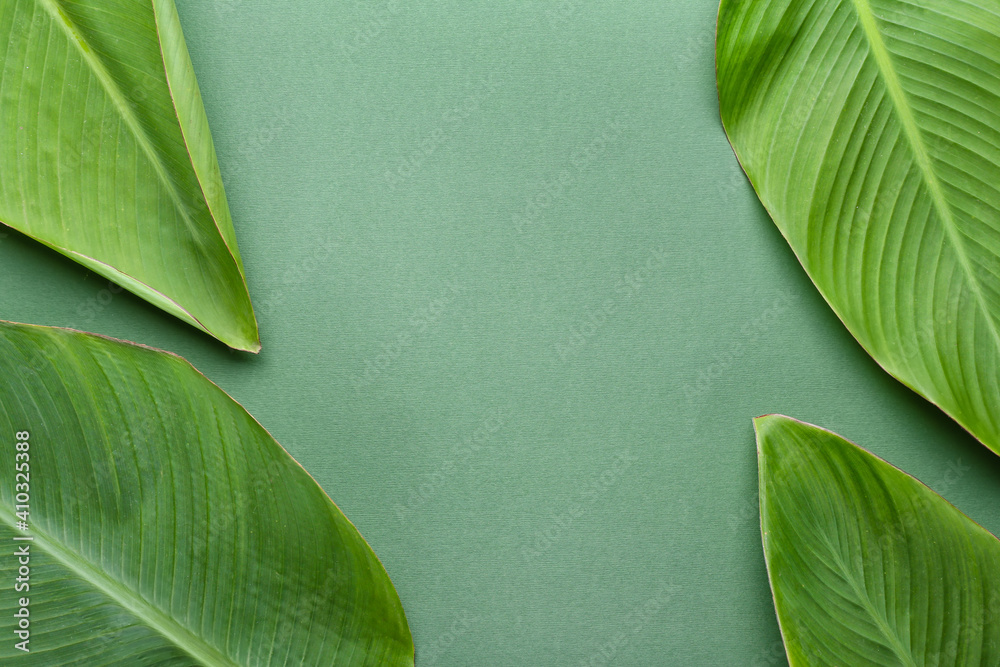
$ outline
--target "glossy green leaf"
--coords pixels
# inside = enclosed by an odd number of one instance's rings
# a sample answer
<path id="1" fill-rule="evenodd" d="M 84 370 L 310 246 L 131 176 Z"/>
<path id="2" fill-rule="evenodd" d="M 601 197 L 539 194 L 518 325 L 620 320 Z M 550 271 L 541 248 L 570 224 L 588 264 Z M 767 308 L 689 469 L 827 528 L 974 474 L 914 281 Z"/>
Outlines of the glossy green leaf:
<path id="1" fill-rule="evenodd" d="M 257 352 L 261 346 L 207 119 L 173 0 L 3 0 L 0 11 L 0 220 L 71 258 L 235 348 Z"/>
<path id="2" fill-rule="evenodd" d="M 791 666 L 902 666 L 1000 665 L 1000 541 L 914 478 L 829 431 L 782 416 L 770 415 L 756 419 L 763 545 L 778 618 Z"/>
<path id="3" fill-rule="evenodd" d="M 109 666 L 413 665 L 414 650 L 406 619 L 394 588 L 372 550 L 319 486 L 242 407 L 179 357 L 146 348 L 67 330 L 0 323 L 0 545 L 0 579 L 5 592 L 0 598 L 0 665 Z M 15 648 L 19 594 L 29 599 L 29 654 Z M 13 553 L 22 545 L 30 545 L 30 590 L 14 593 L 19 564 Z M 29 487 L 15 487 L 15 466 L 28 463 Z M 28 493 L 29 517 L 15 515 L 20 492 Z M 26 460 L 17 460 L 18 439 L 28 442 Z M 27 532 L 16 525 L 26 518 Z"/>
<path id="4" fill-rule="evenodd" d="M 723 0 L 719 12 L 717 62 L 721 114 L 728 136 L 759 197 L 821 293 L 865 349 L 890 373 L 938 405 L 993 450 L 1000 451 L 1000 124 L 1000 5 L 990 0 Z"/>

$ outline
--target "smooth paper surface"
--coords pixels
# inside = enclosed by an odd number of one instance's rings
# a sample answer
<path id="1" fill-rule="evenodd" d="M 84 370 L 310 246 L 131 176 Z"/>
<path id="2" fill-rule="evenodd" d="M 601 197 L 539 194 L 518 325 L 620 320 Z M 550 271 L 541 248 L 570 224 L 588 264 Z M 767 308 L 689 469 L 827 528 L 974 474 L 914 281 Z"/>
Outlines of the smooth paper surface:
<path id="1" fill-rule="evenodd" d="M 376 551 L 398 590 L 414 635 L 418 665 L 784 665 L 760 542 L 753 417 L 776 411 L 828 426 L 924 481 L 989 530 L 1000 531 L 1000 461 L 929 404 L 893 380 L 871 361 L 823 302 L 758 202 L 729 147 L 718 116 L 713 53 L 717 2 L 706 0 L 614 6 L 590 2 L 264 2 L 260 0 L 177 1 L 210 122 L 265 348 L 258 358 L 232 351 L 58 255 L 13 233 L 0 240 L 0 318 L 81 328 L 168 349 L 183 355 L 242 403 L 327 490 Z"/>

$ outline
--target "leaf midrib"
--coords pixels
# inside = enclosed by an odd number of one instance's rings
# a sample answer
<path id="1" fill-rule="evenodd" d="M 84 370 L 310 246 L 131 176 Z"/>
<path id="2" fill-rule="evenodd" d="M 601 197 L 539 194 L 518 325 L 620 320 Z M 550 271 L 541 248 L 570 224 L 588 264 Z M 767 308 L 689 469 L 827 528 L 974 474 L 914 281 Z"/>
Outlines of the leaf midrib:
<path id="1" fill-rule="evenodd" d="M 56 0 L 35 0 L 59 27 L 65 35 L 67 39 L 78 51 L 91 72 L 99 82 L 152 166 L 173 204 L 175 209 L 187 227 L 193 238 L 200 243 L 201 236 L 182 201 L 176 185 L 169 175 L 160 155 L 153 146 L 151 141 L 141 126 L 124 95 L 101 60 L 72 20 L 65 12 Z"/>
<path id="2" fill-rule="evenodd" d="M 240 667 L 235 662 L 159 609 L 137 595 L 127 587 L 104 574 L 90 563 L 33 524 L 28 534 L 34 539 L 25 543 L 40 549 L 128 611 L 153 630 L 207 667 Z M 0 506 L 0 521 L 16 533 L 15 518 L 6 506 Z"/>
<path id="3" fill-rule="evenodd" d="M 861 585 L 855 578 L 850 570 L 840 557 L 839 553 L 828 538 L 824 540 L 834 562 L 842 577 L 850 586 L 862 608 L 867 612 L 881 632 L 898 658 L 908 667 L 917 667 L 917 663 L 911 653 L 903 644 L 901 639 L 889 623 L 888 619 L 879 613 L 873 602 Z"/>
<path id="4" fill-rule="evenodd" d="M 934 209 L 938 214 L 971 291 L 992 335 L 996 349 L 1000 352 L 1000 333 L 988 307 L 981 286 L 977 280 L 951 209 L 936 173 L 922 135 L 883 38 L 869 0 L 850 0 L 853 6 L 890 97 L 930 195 Z"/>

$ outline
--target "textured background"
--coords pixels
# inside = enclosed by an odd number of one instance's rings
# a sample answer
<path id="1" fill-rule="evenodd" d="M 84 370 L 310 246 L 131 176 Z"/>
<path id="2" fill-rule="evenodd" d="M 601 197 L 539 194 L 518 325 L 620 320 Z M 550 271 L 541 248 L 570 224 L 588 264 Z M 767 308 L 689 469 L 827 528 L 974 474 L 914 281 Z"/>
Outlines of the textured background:
<path id="1" fill-rule="evenodd" d="M 718 120 L 713 59 L 715 0 L 626 3 L 502 1 L 177 0 L 219 153 L 264 341 L 260 357 L 235 353 L 16 233 L 0 237 L 0 318 L 80 328 L 161 347 L 184 355 L 249 409 L 320 482 L 373 545 L 398 588 L 416 639 L 418 665 L 784 665 L 760 547 L 751 416 L 779 411 L 838 431 L 920 478 L 991 530 L 1000 530 L 1000 462 L 932 407 L 889 378 L 868 358 L 822 302 L 744 180 Z M 260 507 L 248 511 L 295 512 L 295 507 Z"/>

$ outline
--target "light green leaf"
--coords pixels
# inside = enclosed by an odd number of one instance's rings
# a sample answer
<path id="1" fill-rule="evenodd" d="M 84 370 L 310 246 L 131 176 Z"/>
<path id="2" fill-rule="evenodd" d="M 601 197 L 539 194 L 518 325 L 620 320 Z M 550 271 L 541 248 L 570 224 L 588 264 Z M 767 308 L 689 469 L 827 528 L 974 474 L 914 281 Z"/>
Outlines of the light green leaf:
<path id="1" fill-rule="evenodd" d="M 0 220 L 73 259 L 238 350 L 259 351 L 259 337 L 207 119 L 173 0 L 4 0 L 0 10 Z"/>
<path id="2" fill-rule="evenodd" d="M 6 592 L 0 598 L 0 664 L 109 666 L 413 665 L 414 650 L 406 619 L 394 588 L 372 550 L 319 486 L 242 407 L 179 357 L 146 348 L 67 330 L 0 323 L 0 545 L 0 581 Z M 14 648 L 19 596 L 28 598 L 30 654 Z M 30 591 L 12 592 L 20 565 L 13 554 L 20 545 L 30 545 Z M 15 487 L 15 465 L 29 464 L 29 487 Z M 29 517 L 19 517 L 15 512 L 20 492 L 28 493 Z M 18 440 L 27 441 L 27 461 L 16 460 Z M 16 522 L 27 519 L 28 531 L 19 530 Z"/>
<path id="3" fill-rule="evenodd" d="M 717 62 L 721 114 L 728 136 L 759 197 L 825 299 L 862 345 L 888 372 L 938 405 L 994 451 L 1000 451 L 1000 124 L 1000 5 L 990 0 L 723 0 L 719 12 Z"/>
<path id="4" fill-rule="evenodd" d="M 778 618 L 791 666 L 895 666 L 1000 665 L 1000 542 L 930 489 L 891 465 L 829 431 L 782 416 L 771 415 L 756 419 L 763 545 Z"/>

